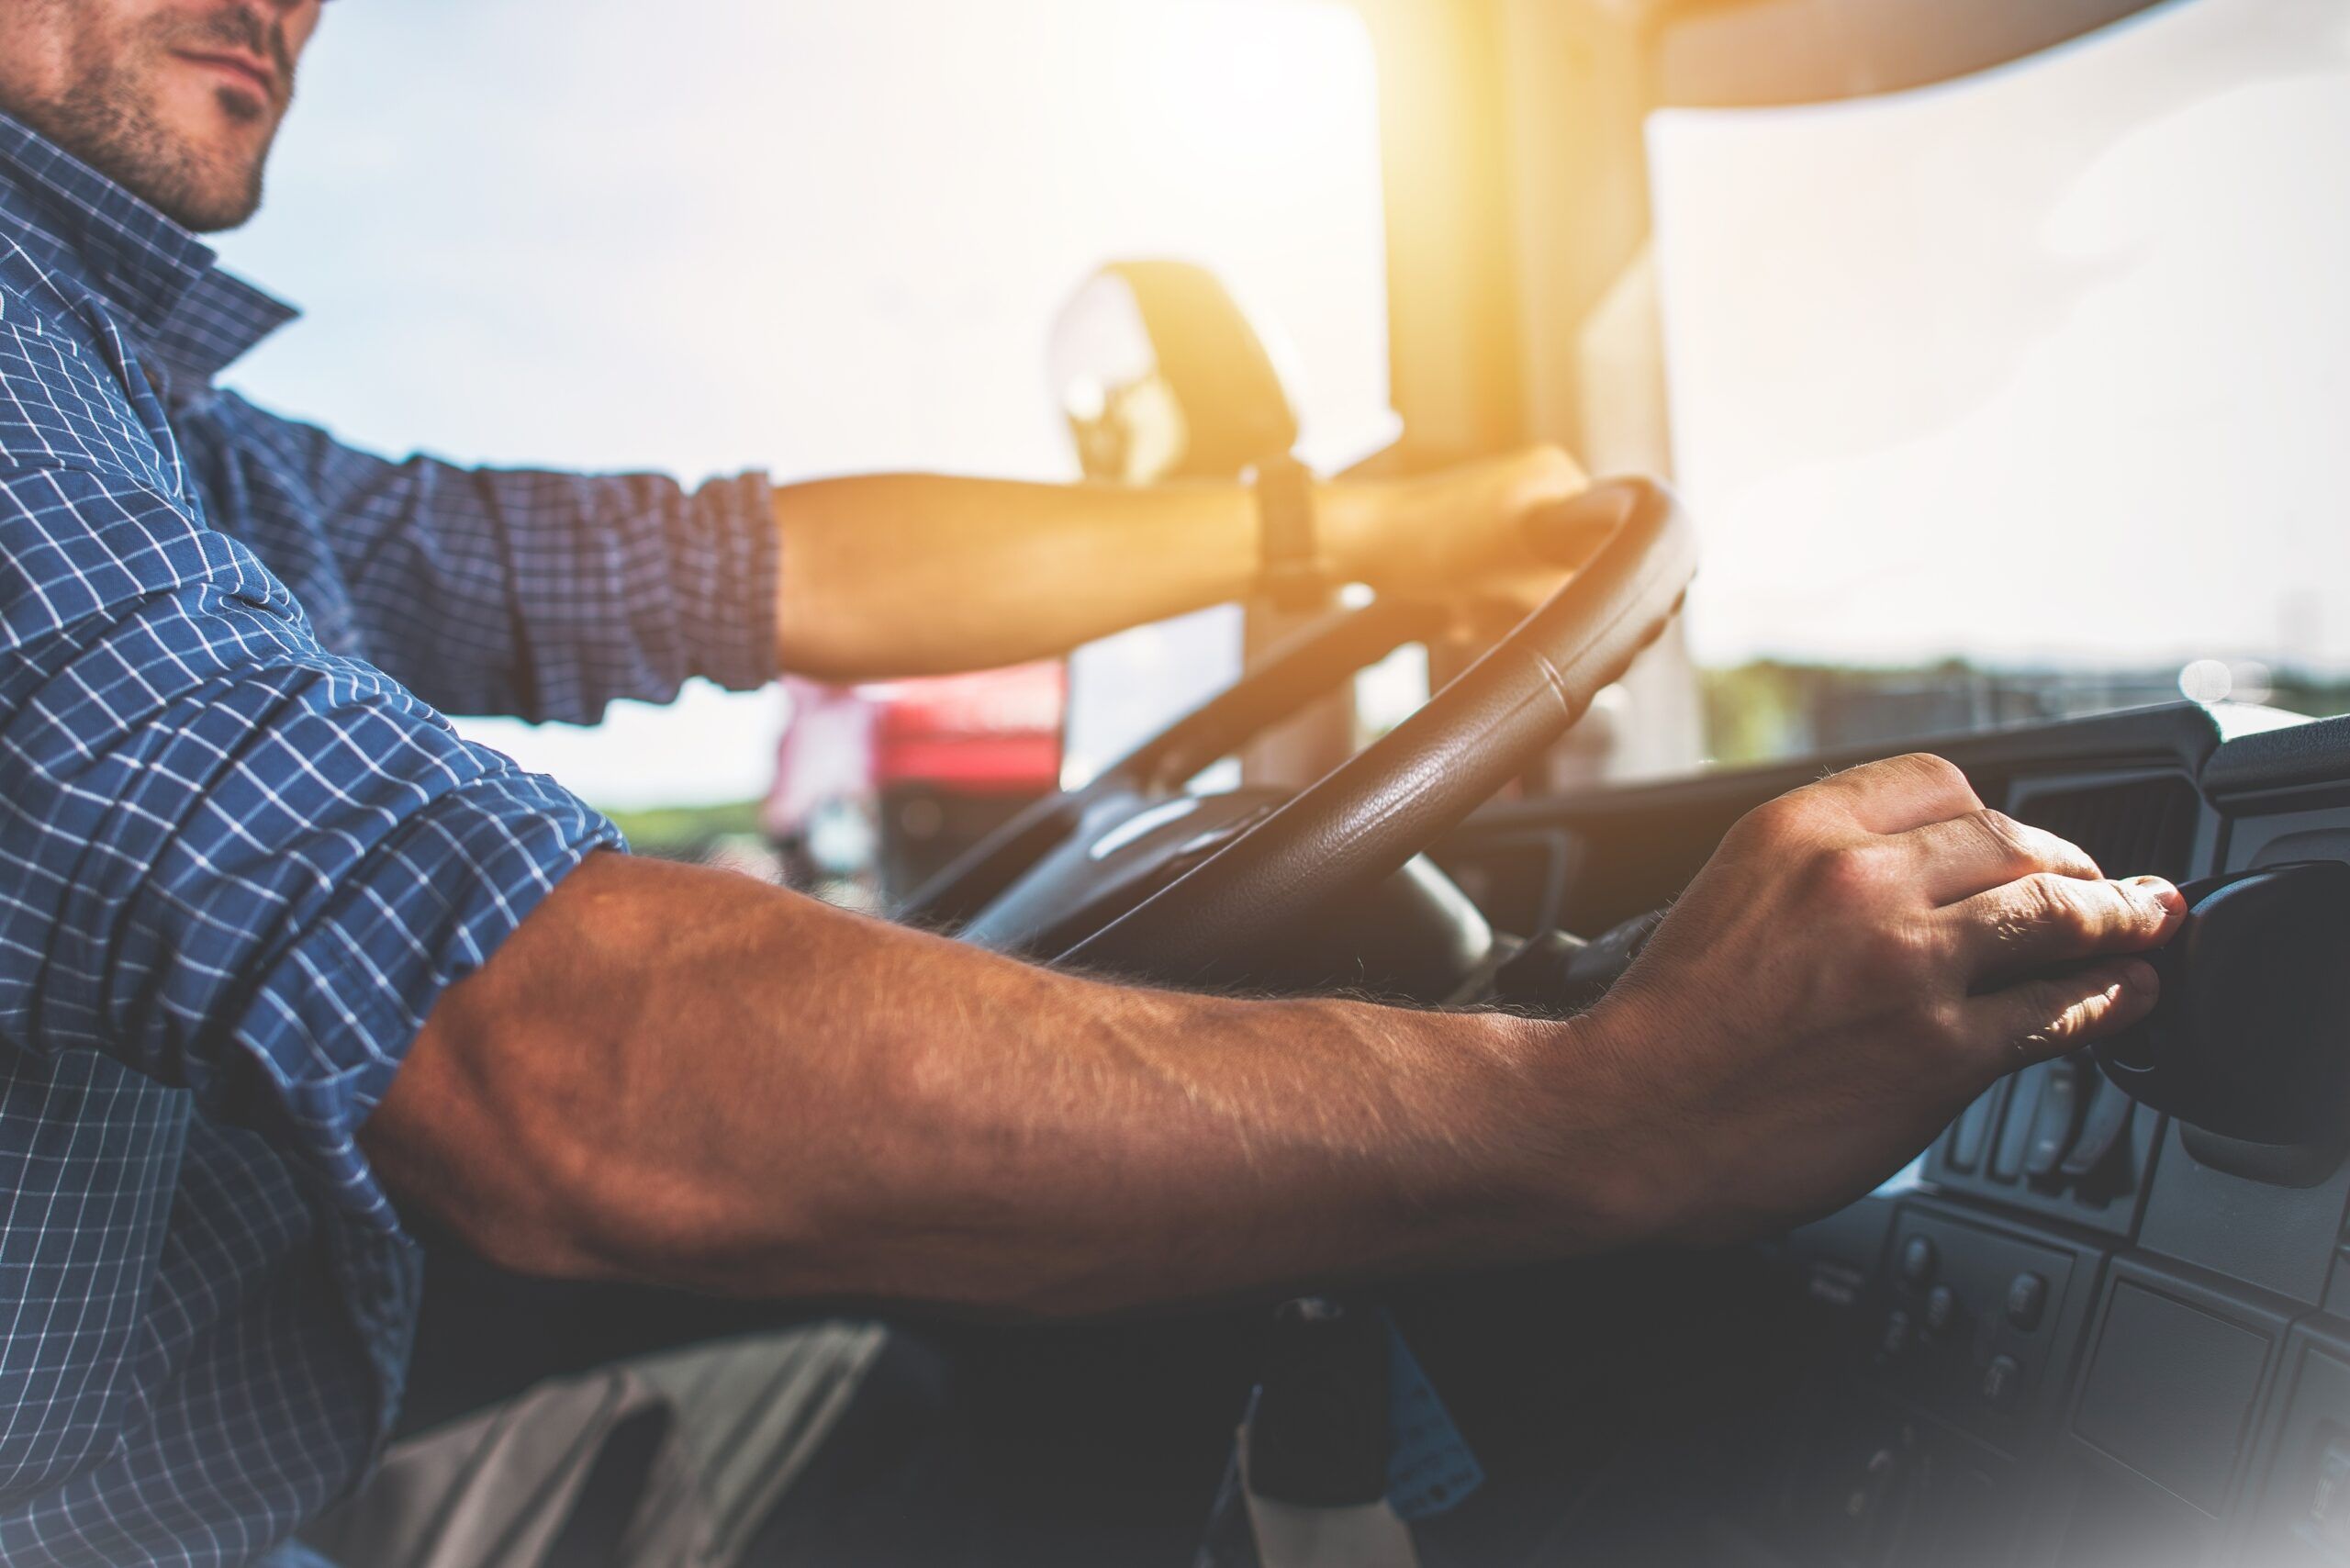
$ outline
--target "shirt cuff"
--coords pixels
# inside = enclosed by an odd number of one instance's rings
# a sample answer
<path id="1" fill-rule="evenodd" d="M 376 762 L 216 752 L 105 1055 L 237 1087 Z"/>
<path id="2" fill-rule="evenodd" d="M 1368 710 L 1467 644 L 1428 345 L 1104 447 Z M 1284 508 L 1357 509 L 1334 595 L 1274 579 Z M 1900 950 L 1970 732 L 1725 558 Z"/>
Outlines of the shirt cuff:
<path id="1" fill-rule="evenodd" d="M 397 1216 L 357 1143 L 358 1129 L 384 1095 L 440 994 L 480 967 L 565 876 L 598 847 L 623 847 L 618 829 L 550 779 L 508 765 L 435 797 L 384 837 L 340 882 L 330 907 L 315 912 L 299 936 L 274 961 L 236 1030 L 239 1058 L 267 1083 L 266 1104 L 250 1107 L 252 1121 L 285 1120 L 280 1145 L 314 1177 L 337 1213 L 364 1230 L 397 1235 Z"/>
<path id="2" fill-rule="evenodd" d="M 778 598 L 780 546 L 770 479 L 763 473 L 749 473 L 707 483 L 685 500 L 673 545 L 681 625 L 689 643 L 688 663 L 695 672 L 730 690 L 755 689 L 778 676 Z"/>

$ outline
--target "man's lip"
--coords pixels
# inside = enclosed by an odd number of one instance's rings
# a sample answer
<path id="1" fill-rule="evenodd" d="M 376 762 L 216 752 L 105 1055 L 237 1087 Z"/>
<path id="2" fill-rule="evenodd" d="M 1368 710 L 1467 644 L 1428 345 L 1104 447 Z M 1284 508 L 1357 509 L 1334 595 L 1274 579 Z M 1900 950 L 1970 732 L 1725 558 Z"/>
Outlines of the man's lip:
<path id="1" fill-rule="evenodd" d="M 261 91 L 266 100 L 274 102 L 276 95 L 276 79 L 274 71 L 257 59 L 244 55 L 206 51 L 181 51 L 181 58 L 196 62 L 232 72 L 246 79 L 250 84 Z"/>

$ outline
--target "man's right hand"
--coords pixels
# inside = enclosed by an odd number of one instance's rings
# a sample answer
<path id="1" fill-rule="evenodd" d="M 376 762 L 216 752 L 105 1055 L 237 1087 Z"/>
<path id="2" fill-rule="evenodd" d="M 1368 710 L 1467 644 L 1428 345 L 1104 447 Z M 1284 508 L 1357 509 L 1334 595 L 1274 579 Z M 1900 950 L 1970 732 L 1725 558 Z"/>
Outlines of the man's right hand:
<path id="1" fill-rule="evenodd" d="M 1762 1232 L 1838 1207 L 1893 1173 L 1998 1075 L 2130 1025 L 2154 1005 L 2158 981 L 2138 953 L 2167 939 L 2184 912 L 2178 892 L 2158 878 L 2110 880 L 2075 846 L 1986 808 L 1955 766 L 1916 754 L 1851 769 L 1760 806 L 1733 828 L 1622 981 L 1584 1018 L 1585 1066 L 1602 1067 L 1623 1116 L 1611 1138 L 1642 1234 L 1702 1240 Z"/>

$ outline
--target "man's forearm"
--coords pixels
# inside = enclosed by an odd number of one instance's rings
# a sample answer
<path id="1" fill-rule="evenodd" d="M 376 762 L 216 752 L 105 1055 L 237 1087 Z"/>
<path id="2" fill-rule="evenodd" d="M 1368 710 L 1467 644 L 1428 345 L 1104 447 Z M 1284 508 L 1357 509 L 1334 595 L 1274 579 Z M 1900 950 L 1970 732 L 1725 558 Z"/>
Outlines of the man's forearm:
<path id="1" fill-rule="evenodd" d="M 1112 632 L 1235 599 L 1245 593 L 1259 567 L 1254 498 L 1238 485 L 1191 484 L 1142 488 L 1103 485 L 1061 486 L 916 475 L 886 475 L 817 481 L 778 488 L 775 504 L 782 540 L 778 617 L 779 657 L 784 668 L 827 679 L 877 678 L 998 666 L 1057 654 Z M 1321 508 L 1323 532 L 1336 564 L 1353 556 L 1354 510 L 1341 492 Z"/>
<path id="2" fill-rule="evenodd" d="M 445 993 L 361 1139 L 397 1197 L 444 1218 L 491 1256 L 528 1271 L 646 1278 L 733 1293 L 875 1297 L 1073 1312 L 1655 1239 L 1751 1236 L 1841 1205 L 1898 1169 L 2003 1072 L 2068 1051 L 2145 1015 L 2160 980 L 2136 953 L 2169 937 L 2185 910 L 2177 890 L 2151 878 L 2110 882 L 2077 847 L 1985 808 L 1957 768 L 1917 756 L 1853 768 L 1764 804 L 1735 825 L 1622 981 L 1572 1023 L 1393 1010 L 1336 1001 L 1251 1002 L 1113 987 L 851 916 L 738 876 L 599 855 L 574 872 L 474 976 Z"/>
<path id="3" fill-rule="evenodd" d="M 1505 1017 L 1422 1014 L 1337 1002 L 1249 1002 L 1103 985 L 845 914 L 778 890 L 720 873 L 602 856 L 576 871 L 480 974 L 449 992 L 364 1136 L 394 1190 L 445 1217 L 491 1255 L 541 1272 L 647 1278 L 741 1294 L 883 1296 L 1038 1312 L 1091 1310 L 1620 1240 L 1624 1215 L 1603 1169 L 1567 1170 L 1570 1148 L 1603 1147 L 1567 1108 L 1539 1104 L 1531 1058 L 1572 1048 L 1572 1029 Z"/>
<path id="4" fill-rule="evenodd" d="M 774 505 L 781 538 L 778 655 L 783 668 L 822 678 L 850 680 L 992 667 L 1059 654 L 1102 634 L 1246 596 L 1261 571 L 1260 528 L 1255 497 L 1239 484 L 1048 485 L 919 475 L 883 475 L 815 481 L 778 487 Z M 1553 584 L 1563 562 L 1535 557 L 1522 525 L 1529 511 L 1578 493 L 1587 483 L 1579 467 L 1554 448 L 1530 448 L 1405 479 L 1322 484 L 1316 493 L 1318 550 L 1335 577 L 1416 596 L 1490 590 L 1500 578 L 1526 573 Z"/>

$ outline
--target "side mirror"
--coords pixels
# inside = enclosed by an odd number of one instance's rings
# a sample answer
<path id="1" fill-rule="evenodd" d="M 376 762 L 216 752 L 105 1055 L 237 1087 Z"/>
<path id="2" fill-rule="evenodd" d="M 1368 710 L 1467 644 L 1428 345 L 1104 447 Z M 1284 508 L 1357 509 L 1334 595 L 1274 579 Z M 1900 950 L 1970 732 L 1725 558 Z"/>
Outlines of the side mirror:
<path id="1" fill-rule="evenodd" d="M 1233 478 L 1253 465 L 1290 454 L 1299 436 L 1298 420 L 1270 355 L 1237 304 L 1213 274 L 1197 265 L 1168 261 L 1135 261 L 1108 263 L 1080 286 L 1058 319 L 1049 340 L 1048 363 L 1054 391 L 1071 430 L 1084 475 L 1090 478 L 1139 484 L 1186 478 Z"/>

